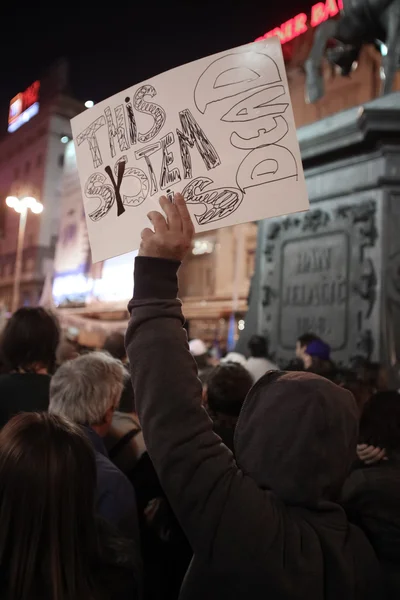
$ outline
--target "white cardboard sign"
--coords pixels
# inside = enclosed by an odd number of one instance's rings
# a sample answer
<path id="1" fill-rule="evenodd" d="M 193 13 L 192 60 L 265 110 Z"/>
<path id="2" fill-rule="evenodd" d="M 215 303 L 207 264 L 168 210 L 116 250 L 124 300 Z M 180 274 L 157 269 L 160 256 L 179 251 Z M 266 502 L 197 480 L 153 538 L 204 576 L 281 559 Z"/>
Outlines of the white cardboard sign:
<path id="1" fill-rule="evenodd" d="M 72 127 L 93 261 L 98 262 L 139 248 L 141 230 L 149 224 L 146 213 L 159 207 L 158 200 L 161 195 L 169 196 L 178 190 L 183 192 L 198 232 L 304 210 L 308 209 L 308 199 L 280 42 L 277 38 L 270 38 L 199 60 L 164 73 L 115 95 L 72 119 Z"/>

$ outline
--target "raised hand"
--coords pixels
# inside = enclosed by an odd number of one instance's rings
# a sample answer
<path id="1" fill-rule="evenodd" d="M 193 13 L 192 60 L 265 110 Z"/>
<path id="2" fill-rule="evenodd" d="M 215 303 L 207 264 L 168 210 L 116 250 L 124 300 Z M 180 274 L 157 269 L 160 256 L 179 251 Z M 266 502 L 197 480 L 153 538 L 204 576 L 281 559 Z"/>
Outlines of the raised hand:
<path id="1" fill-rule="evenodd" d="M 160 205 L 166 215 L 166 219 L 159 211 L 152 211 L 147 215 L 154 228 L 154 232 L 150 228 L 146 228 L 142 231 L 141 238 L 141 243 L 139 251 L 139 256 L 168 259 L 173 260 L 182 261 L 191 247 L 194 232 L 194 228 L 191 217 L 182 194 L 177 193 L 174 197 L 174 203 L 170 202 L 167 197 L 163 196 L 160 199 Z"/>

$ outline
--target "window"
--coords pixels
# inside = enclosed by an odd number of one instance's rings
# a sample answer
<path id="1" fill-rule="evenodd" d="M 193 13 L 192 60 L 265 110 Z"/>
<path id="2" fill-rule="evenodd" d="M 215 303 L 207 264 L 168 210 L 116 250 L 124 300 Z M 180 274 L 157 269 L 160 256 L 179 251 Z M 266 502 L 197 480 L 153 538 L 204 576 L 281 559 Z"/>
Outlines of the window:
<path id="1" fill-rule="evenodd" d="M 14 170 L 14 179 L 16 180 L 18 179 L 20 174 L 20 170 L 19 167 L 16 167 Z"/>
<path id="2" fill-rule="evenodd" d="M 31 165 L 30 161 L 26 161 L 24 170 L 25 174 L 29 174 L 31 166 Z"/>
<path id="3" fill-rule="evenodd" d="M 61 168 L 63 168 L 64 164 L 64 154 L 60 154 L 62 155 L 59 155 L 58 160 L 58 166 Z"/>
<path id="4" fill-rule="evenodd" d="M 38 168 L 42 166 L 43 162 L 43 156 L 41 153 L 37 155 L 36 160 L 36 167 Z"/>

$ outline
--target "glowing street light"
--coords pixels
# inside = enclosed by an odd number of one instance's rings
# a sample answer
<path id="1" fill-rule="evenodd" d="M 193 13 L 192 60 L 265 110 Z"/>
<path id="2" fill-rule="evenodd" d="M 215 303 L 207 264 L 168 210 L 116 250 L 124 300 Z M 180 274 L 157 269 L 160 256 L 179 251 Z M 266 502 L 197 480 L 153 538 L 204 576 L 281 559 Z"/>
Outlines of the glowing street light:
<path id="1" fill-rule="evenodd" d="M 27 196 L 21 199 L 15 196 L 8 196 L 6 199 L 6 205 L 20 215 L 19 220 L 19 225 L 15 271 L 12 302 L 12 313 L 17 310 L 19 303 L 20 287 L 24 241 L 28 210 L 35 214 L 40 214 L 43 210 L 43 205 L 33 197 Z"/>
<path id="2" fill-rule="evenodd" d="M 91 100 L 87 100 L 84 105 L 85 105 L 86 108 L 92 108 L 94 106 L 94 102 Z"/>

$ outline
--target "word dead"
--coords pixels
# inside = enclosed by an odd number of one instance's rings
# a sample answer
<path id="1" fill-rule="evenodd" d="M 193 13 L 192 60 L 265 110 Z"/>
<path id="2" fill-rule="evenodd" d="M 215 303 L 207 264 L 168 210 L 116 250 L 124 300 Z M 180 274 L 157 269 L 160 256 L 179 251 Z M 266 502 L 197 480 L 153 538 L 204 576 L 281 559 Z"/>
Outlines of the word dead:
<path id="1" fill-rule="evenodd" d="M 115 205 L 117 216 L 123 215 L 127 209 L 139 206 L 148 198 L 161 192 L 171 195 L 171 188 L 179 183 L 188 204 L 198 205 L 203 209 L 195 216 L 199 225 L 211 223 L 227 217 L 239 207 L 248 188 L 267 184 L 285 179 L 298 177 L 298 167 L 295 157 L 283 142 L 290 129 L 284 115 L 290 103 L 284 99 L 286 92 L 278 67 L 273 59 L 263 52 L 246 50 L 226 55 L 213 61 L 199 77 L 193 93 L 195 109 L 183 108 L 177 113 L 179 126 L 172 130 L 167 129 L 167 113 L 158 101 L 156 88 L 149 84 L 141 85 L 132 96 L 126 96 L 123 102 L 114 107 L 107 106 L 102 115 L 98 117 L 76 137 L 77 147 L 86 144 L 95 170 L 85 183 L 84 193 L 87 198 L 98 199 L 98 205 L 88 216 L 93 221 L 101 220 Z M 230 146 L 242 152 L 243 158 L 231 180 L 224 187 L 215 187 L 212 173 L 222 165 L 224 157 L 219 155 L 215 142 L 212 138 L 212 127 L 205 117 L 210 106 L 216 104 L 222 108 L 218 116 L 220 122 L 232 124 L 229 136 Z M 194 173 L 193 152 L 197 152 L 209 176 Z M 152 118 L 152 125 L 145 131 L 141 131 L 136 124 L 139 113 Z M 199 123 L 203 121 L 208 122 L 208 133 Z M 226 99 L 232 99 L 231 105 L 227 111 Z M 107 138 L 98 134 L 100 130 L 107 133 Z M 104 142 L 108 138 L 108 148 Z"/>

